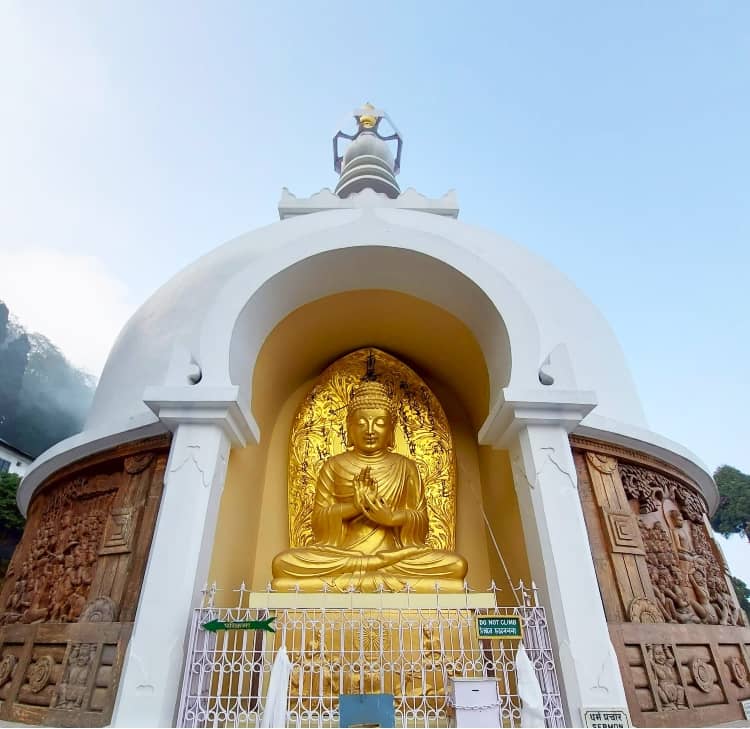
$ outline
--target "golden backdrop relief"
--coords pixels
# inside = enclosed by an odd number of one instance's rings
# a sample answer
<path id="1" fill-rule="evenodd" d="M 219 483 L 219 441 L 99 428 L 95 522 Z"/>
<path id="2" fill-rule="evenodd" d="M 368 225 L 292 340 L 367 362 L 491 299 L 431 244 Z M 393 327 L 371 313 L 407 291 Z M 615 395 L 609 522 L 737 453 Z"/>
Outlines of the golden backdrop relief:
<path id="1" fill-rule="evenodd" d="M 440 403 L 424 381 L 409 367 L 391 355 L 372 347 L 355 351 L 337 360 L 323 372 L 298 409 L 291 428 L 288 488 L 290 548 L 304 547 L 313 544 L 311 520 L 318 474 L 325 459 L 346 451 L 346 425 L 347 405 L 353 388 L 362 381 L 369 368 L 389 391 L 396 404 L 397 420 L 395 451 L 415 461 L 423 483 L 428 511 L 429 530 L 426 542 L 428 548 L 451 551 L 455 549 L 456 496 L 455 460 L 449 425 Z"/>

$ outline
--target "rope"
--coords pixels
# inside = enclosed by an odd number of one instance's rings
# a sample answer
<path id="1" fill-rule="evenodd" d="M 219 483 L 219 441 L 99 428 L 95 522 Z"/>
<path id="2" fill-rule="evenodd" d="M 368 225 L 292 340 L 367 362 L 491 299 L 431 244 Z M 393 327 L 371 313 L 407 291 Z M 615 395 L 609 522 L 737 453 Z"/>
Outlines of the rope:
<path id="1" fill-rule="evenodd" d="M 481 496 L 476 491 L 469 480 L 471 490 L 479 506 L 485 525 L 490 536 L 496 552 L 500 561 L 515 601 L 520 608 L 524 606 L 517 596 L 506 564 L 498 544 L 486 513 Z"/>

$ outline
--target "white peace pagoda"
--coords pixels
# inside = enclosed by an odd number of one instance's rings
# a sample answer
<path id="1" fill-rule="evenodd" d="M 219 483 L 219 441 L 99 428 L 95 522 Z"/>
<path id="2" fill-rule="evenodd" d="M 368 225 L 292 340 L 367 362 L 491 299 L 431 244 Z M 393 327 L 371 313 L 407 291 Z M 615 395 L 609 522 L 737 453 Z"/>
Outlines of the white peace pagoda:
<path id="1" fill-rule="evenodd" d="M 18 503 L 31 517 L 3 593 L 5 644 L 18 640 L 18 664 L 38 665 L 45 625 L 59 626 L 48 684 L 35 695 L 13 678 L 0 689 L 0 719 L 65 722 L 66 711 L 90 725 L 166 726 L 185 721 L 192 651 L 196 651 L 194 615 L 209 584 L 267 594 L 273 556 L 289 548 L 287 489 L 289 434 L 298 407 L 326 367 L 361 348 L 375 348 L 406 363 L 435 392 L 450 426 L 457 462 L 455 548 L 468 561 L 467 585 L 482 594 L 495 582 L 498 605 L 511 605 L 521 579 L 546 613 L 562 709 L 547 725 L 582 724 L 585 711 L 628 712 L 635 724 L 680 725 L 690 709 L 702 724 L 742 717 L 739 705 L 747 690 L 748 629 L 721 582 L 727 576 L 705 518 L 718 504 L 717 490 L 706 467 L 688 450 L 649 429 L 622 350 L 600 311 L 565 276 L 532 252 L 495 233 L 461 221 L 455 193 L 434 200 L 398 185 L 402 137 L 382 133 L 388 116 L 369 105 L 355 112 L 356 132 L 334 137 L 338 185 L 303 199 L 283 189 L 277 222 L 234 239 L 205 255 L 166 283 L 131 317 L 110 352 L 83 432 L 54 446 L 33 463 L 21 486 Z M 46 568 L 84 602 L 106 607 L 91 625 L 63 589 L 32 592 L 26 583 Z M 68 511 L 76 524 L 90 518 L 91 550 L 76 550 L 86 535 L 59 536 Z M 71 645 L 96 644 L 96 657 L 74 674 Z M 57 559 L 38 567 L 42 542 Z M 297 605 L 314 606 L 316 597 L 299 593 Z M 225 712 L 213 725 L 233 725 Z"/>

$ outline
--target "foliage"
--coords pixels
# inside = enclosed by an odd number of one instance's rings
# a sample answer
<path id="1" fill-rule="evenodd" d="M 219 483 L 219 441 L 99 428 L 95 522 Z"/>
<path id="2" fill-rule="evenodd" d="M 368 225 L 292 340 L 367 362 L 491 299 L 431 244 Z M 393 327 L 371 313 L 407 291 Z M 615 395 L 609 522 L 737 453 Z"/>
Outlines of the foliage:
<path id="1" fill-rule="evenodd" d="M 94 378 L 70 364 L 59 349 L 43 335 L 28 332 L 13 320 L 5 304 L 0 302 L 0 415 L 0 438 L 35 457 L 55 443 L 80 431 L 93 396 Z"/>
<path id="2" fill-rule="evenodd" d="M 20 478 L 17 474 L 9 473 L 2 473 L 0 476 L 0 529 L 20 534 L 23 530 L 25 522 L 24 518 L 19 511 L 16 504 L 16 494 Z"/>
<path id="3" fill-rule="evenodd" d="M 731 579 L 741 608 L 745 611 L 748 616 L 750 616 L 750 588 L 745 582 L 738 578 L 732 576 Z"/>
<path id="4" fill-rule="evenodd" d="M 712 525 L 715 530 L 726 537 L 733 533 L 741 533 L 750 539 L 750 476 L 730 466 L 724 465 L 717 469 L 714 476 L 720 495 L 720 504 L 712 520 Z"/>

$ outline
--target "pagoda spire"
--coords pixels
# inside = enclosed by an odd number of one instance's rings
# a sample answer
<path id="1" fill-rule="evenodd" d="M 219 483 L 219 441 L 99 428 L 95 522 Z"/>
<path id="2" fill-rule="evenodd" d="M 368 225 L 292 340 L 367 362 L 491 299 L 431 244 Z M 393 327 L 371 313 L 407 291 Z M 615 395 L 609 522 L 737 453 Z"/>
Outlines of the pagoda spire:
<path id="1" fill-rule="evenodd" d="M 334 191 L 340 198 L 345 198 L 366 188 L 370 188 L 391 198 L 397 198 L 401 192 L 395 177 L 399 173 L 403 140 L 386 113 L 376 108 L 369 102 L 353 112 L 353 116 L 357 124 L 357 131 L 352 135 L 339 130 L 333 138 L 334 168 L 341 175 Z M 380 133 L 379 126 L 384 118 L 394 130 L 393 134 L 385 136 Z M 342 155 L 339 151 L 339 143 L 341 139 L 351 140 L 350 144 Z M 397 145 L 395 158 L 388 144 L 395 141 Z"/>

